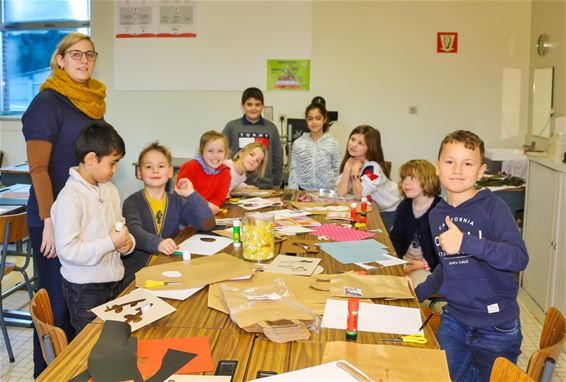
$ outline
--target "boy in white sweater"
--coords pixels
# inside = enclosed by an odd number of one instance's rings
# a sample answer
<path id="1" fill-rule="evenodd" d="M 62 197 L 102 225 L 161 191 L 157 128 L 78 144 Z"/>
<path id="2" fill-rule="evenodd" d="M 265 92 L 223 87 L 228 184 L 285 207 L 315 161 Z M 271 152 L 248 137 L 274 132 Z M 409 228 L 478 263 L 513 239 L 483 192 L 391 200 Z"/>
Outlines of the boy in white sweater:
<path id="1" fill-rule="evenodd" d="M 63 277 L 63 294 L 70 312 L 71 323 L 77 334 L 96 316 L 89 310 L 114 298 L 116 294 L 119 281 L 123 278 L 124 272 L 121 256 L 130 253 L 135 247 L 135 240 L 123 223 L 119 193 L 117 189 L 110 181 L 117 168 L 117 163 L 125 154 L 125 143 L 114 128 L 106 122 L 99 121 L 91 124 L 83 129 L 76 142 L 76 151 L 79 161 L 79 166 L 70 169 L 70 176 L 52 207 L 51 215 L 54 226 L 56 250 L 61 262 L 61 273 Z"/>

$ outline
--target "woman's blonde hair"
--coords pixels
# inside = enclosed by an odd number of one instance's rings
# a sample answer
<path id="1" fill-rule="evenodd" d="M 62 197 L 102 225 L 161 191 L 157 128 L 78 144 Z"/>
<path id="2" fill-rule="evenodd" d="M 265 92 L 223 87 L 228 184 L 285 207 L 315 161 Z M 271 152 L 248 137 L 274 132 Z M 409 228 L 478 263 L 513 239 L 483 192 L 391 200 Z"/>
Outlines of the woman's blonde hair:
<path id="1" fill-rule="evenodd" d="M 418 159 L 416 160 L 411 160 L 403 164 L 400 168 L 400 179 L 398 185 L 399 190 L 404 197 L 406 196 L 402 188 L 403 179 L 407 176 L 414 176 L 418 178 L 421 190 L 425 196 L 434 197 L 440 194 L 440 184 L 438 176 L 436 174 L 435 168 L 429 161 Z"/>
<path id="2" fill-rule="evenodd" d="M 225 159 L 230 158 L 230 152 L 228 140 L 226 136 L 216 131 L 212 130 L 206 132 L 202 135 L 200 139 L 199 149 L 199 153 L 202 157 L 206 143 L 217 140 L 222 140 L 224 144 L 226 152 L 225 153 Z"/>
<path id="3" fill-rule="evenodd" d="M 238 151 L 233 158 L 233 161 L 236 162 L 241 159 L 242 159 L 248 154 L 255 149 L 258 148 L 262 151 L 264 155 L 264 159 L 262 161 L 261 165 L 253 172 L 256 177 L 260 179 L 264 177 L 267 164 L 267 157 L 268 155 L 267 150 L 263 144 L 259 142 L 253 142 L 248 144 L 243 148 Z"/>
<path id="4" fill-rule="evenodd" d="M 95 50 L 94 44 L 90 36 L 77 32 L 71 32 L 62 39 L 61 39 L 54 52 L 52 56 L 50 64 L 53 71 L 59 67 L 57 61 L 57 56 L 63 56 L 70 47 L 74 45 L 83 40 L 88 40 L 91 44 L 93 48 L 91 49 Z"/>

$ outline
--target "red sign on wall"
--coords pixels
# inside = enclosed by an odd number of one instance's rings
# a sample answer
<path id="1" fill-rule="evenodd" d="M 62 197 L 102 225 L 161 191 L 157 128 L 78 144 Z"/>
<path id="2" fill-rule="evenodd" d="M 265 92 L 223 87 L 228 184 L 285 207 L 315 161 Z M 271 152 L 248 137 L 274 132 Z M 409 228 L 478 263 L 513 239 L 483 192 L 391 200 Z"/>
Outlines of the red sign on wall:
<path id="1" fill-rule="evenodd" d="M 437 32 L 437 53 L 458 53 L 458 32 Z"/>

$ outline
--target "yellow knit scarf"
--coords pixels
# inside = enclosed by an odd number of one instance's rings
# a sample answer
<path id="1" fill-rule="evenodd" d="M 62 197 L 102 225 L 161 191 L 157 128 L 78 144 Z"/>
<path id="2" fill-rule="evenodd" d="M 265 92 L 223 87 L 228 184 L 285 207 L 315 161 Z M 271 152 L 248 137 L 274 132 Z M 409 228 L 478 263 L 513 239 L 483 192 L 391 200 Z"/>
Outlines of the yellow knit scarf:
<path id="1" fill-rule="evenodd" d="M 106 107 L 105 101 L 106 87 L 103 83 L 93 78 L 84 83 L 78 83 L 72 80 L 64 70 L 58 68 L 53 71 L 52 76 L 47 79 L 40 87 L 40 91 L 47 89 L 51 89 L 67 97 L 77 108 L 88 116 L 94 119 L 101 119 L 105 113 Z"/>

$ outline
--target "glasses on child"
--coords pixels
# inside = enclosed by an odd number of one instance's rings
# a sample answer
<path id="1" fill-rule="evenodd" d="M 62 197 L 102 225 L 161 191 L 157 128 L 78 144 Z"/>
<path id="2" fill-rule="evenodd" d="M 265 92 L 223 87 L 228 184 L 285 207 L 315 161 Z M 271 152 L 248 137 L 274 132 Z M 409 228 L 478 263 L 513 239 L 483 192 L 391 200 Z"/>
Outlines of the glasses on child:
<path id="1" fill-rule="evenodd" d="M 90 61 L 94 61 L 97 59 L 98 53 L 94 51 L 88 51 L 84 52 L 79 50 L 71 50 L 66 52 L 73 60 L 77 61 L 81 60 L 83 55 L 85 55 L 87 60 Z"/>

